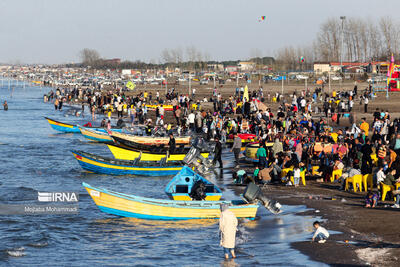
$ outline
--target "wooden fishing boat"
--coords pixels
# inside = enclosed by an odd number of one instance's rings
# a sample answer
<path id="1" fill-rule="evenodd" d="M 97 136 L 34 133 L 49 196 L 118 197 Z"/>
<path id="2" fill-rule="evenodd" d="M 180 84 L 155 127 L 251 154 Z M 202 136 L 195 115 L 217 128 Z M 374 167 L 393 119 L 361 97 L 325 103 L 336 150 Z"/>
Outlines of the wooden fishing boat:
<path id="1" fill-rule="evenodd" d="M 141 136 L 137 136 L 129 134 L 119 132 L 111 131 L 110 136 L 129 141 L 147 145 L 167 145 L 169 142 L 169 137 L 161 137 Z M 179 144 L 188 145 L 190 142 L 190 136 L 185 136 L 187 137 L 176 137 L 175 140 L 176 145 L 181 145 Z"/>
<path id="2" fill-rule="evenodd" d="M 82 168 L 86 170 L 91 172 L 103 174 L 118 175 L 129 175 L 152 176 L 163 176 L 174 175 L 178 173 L 182 168 L 184 164 L 180 161 L 172 161 L 166 162 L 166 158 L 165 158 L 159 162 L 151 161 L 142 161 L 138 158 L 134 160 L 117 160 L 100 156 L 85 152 L 81 151 L 72 151 L 73 154 L 78 161 Z"/>
<path id="3" fill-rule="evenodd" d="M 78 125 L 68 124 L 70 123 L 64 123 L 45 117 L 45 118 L 53 129 L 61 132 L 68 133 L 81 133 L 80 129 L 79 129 Z M 106 132 L 105 128 L 87 127 L 88 128 L 102 132 Z M 122 130 L 123 129 L 113 128 L 113 131 L 117 132 L 121 132 Z"/>
<path id="4" fill-rule="evenodd" d="M 244 200 L 222 201 L 179 201 L 148 198 L 120 193 L 97 187 L 90 186 L 90 184 L 82 183 L 83 187 L 87 190 L 89 194 L 95 203 L 102 212 L 125 217 L 130 217 L 153 220 L 177 220 L 200 219 L 215 219 L 220 217 L 220 205 L 225 204 L 230 205 L 229 209 L 239 218 L 245 218 L 254 219 L 258 208 L 258 204 L 247 204 Z"/>
<path id="5" fill-rule="evenodd" d="M 242 146 L 241 151 L 244 151 L 245 149 L 246 148 L 242 145 L 246 145 L 255 141 L 256 139 L 256 135 L 252 134 L 239 134 L 237 135 L 241 138 Z M 230 134 L 227 139 L 226 142 L 226 143 L 228 146 L 232 146 L 234 141 L 234 135 L 232 134 Z"/>
<path id="6" fill-rule="evenodd" d="M 93 141 L 100 142 L 109 143 L 113 143 L 113 140 L 110 135 L 106 132 L 105 132 L 94 130 L 91 129 L 86 127 L 82 127 L 78 126 L 79 129 L 82 135 L 86 138 Z"/>
<path id="7" fill-rule="evenodd" d="M 67 124 L 69 123 L 63 123 L 46 117 L 46 119 L 50 125 L 53 129 L 61 132 L 72 133 L 80 133 L 80 131 L 77 125 Z"/>
<path id="8" fill-rule="evenodd" d="M 219 201 L 222 195 L 222 191 L 216 186 L 198 174 L 188 167 L 184 166 L 181 170 L 167 185 L 165 189 L 166 194 L 172 199 L 174 200 L 189 201 L 197 198 L 198 194 L 198 188 L 202 188 L 202 193 L 199 200 L 214 201 Z"/>
<path id="9" fill-rule="evenodd" d="M 165 154 L 169 150 L 169 146 L 165 144 L 150 145 L 146 144 L 139 143 L 121 138 L 115 136 L 111 136 L 112 139 L 116 144 L 129 149 L 137 150 L 145 152 L 154 153 L 161 153 Z M 188 152 L 190 149 L 190 147 L 183 144 L 181 144 L 176 147 L 176 153 L 180 153 L 184 154 Z"/>
<path id="10" fill-rule="evenodd" d="M 248 162 L 257 162 L 259 161 L 256 155 L 257 151 L 260 146 L 261 145 L 257 142 L 255 143 L 251 143 L 245 146 L 244 154 L 245 156 L 245 160 Z M 272 147 L 274 143 L 270 142 L 271 143 L 266 143 L 266 147 Z"/>
<path id="11" fill-rule="evenodd" d="M 179 147 L 175 152 L 177 153 L 171 154 L 169 155 L 165 152 L 155 153 L 145 152 L 124 147 L 120 146 L 107 144 L 108 147 L 113 155 L 116 159 L 127 160 L 133 160 L 140 156 L 141 154 L 141 160 L 146 161 L 158 161 L 164 158 L 168 155 L 167 162 L 168 161 L 179 161 L 183 160 L 187 153 L 188 152 L 180 152 Z M 209 153 L 201 153 L 202 156 L 206 158 L 209 156 Z"/>
<path id="12" fill-rule="evenodd" d="M 150 110 L 156 110 L 157 107 L 161 107 L 161 106 L 163 107 L 165 111 L 173 111 L 173 105 L 146 105 L 146 107 Z"/>

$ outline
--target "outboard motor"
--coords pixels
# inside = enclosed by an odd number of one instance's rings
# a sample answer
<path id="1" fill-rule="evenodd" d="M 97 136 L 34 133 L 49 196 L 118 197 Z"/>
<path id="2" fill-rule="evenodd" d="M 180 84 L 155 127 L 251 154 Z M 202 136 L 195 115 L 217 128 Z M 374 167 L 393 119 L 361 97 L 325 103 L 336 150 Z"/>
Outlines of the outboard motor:
<path id="1" fill-rule="evenodd" d="M 206 197 L 206 192 L 205 194 L 206 188 L 206 186 L 204 182 L 200 180 L 195 183 L 194 184 L 189 195 L 193 200 L 204 200 Z"/>
<path id="2" fill-rule="evenodd" d="M 271 212 L 275 214 L 277 214 L 281 212 L 281 206 L 277 201 L 270 199 L 263 195 L 262 191 L 261 190 L 257 185 L 253 183 L 249 183 L 245 190 L 243 194 L 243 196 L 247 201 L 251 203 L 255 202 L 259 201 L 258 202 L 262 203 L 263 206 Z"/>
<path id="3" fill-rule="evenodd" d="M 201 154 L 201 152 L 204 152 L 213 153 L 214 149 L 214 145 L 208 143 L 204 141 L 205 140 L 197 136 L 192 143 L 192 146 L 189 151 L 184 158 L 183 161 L 186 165 L 195 165 L 197 169 L 198 172 L 203 173 L 208 170 L 208 169 L 213 167 L 212 162 L 213 161 L 208 158 L 204 158 Z"/>

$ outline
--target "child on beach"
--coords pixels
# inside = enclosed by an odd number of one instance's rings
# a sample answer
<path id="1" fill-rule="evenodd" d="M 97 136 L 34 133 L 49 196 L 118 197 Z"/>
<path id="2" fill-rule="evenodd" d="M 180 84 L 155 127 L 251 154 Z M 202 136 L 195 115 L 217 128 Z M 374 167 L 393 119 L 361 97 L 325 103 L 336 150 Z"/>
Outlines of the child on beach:
<path id="1" fill-rule="evenodd" d="M 325 243 L 328 237 L 329 237 L 329 233 L 325 228 L 320 225 L 321 224 L 319 221 L 315 221 L 313 224 L 313 225 L 316 230 L 312 238 L 312 241 L 316 241 L 319 243 Z"/>
<path id="2" fill-rule="evenodd" d="M 301 176 L 301 171 L 298 164 L 296 164 L 293 170 L 294 185 L 296 188 L 299 184 Z"/>
<path id="3" fill-rule="evenodd" d="M 369 191 L 365 199 L 365 207 L 370 208 L 375 208 L 377 205 L 379 197 L 378 194 L 371 191 Z"/>

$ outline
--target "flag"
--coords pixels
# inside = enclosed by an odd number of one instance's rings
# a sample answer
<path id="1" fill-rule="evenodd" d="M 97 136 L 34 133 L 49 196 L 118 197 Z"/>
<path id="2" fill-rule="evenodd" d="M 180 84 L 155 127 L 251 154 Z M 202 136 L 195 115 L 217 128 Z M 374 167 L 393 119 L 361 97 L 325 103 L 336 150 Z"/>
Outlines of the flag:
<path id="1" fill-rule="evenodd" d="M 388 88 L 389 86 L 392 75 L 394 71 L 394 57 L 392 53 L 391 57 L 391 61 L 388 69 L 387 76 L 388 77 L 387 82 Z"/>
<path id="2" fill-rule="evenodd" d="M 128 81 L 126 85 L 127 88 L 131 90 L 134 90 L 136 86 L 136 84 L 131 81 Z"/>
<path id="3" fill-rule="evenodd" d="M 249 99 L 248 86 L 246 85 L 244 89 L 243 100 L 243 102 L 249 101 Z"/>
<path id="4" fill-rule="evenodd" d="M 392 53 L 391 57 L 391 61 L 388 69 L 387 76 L 388 77 L 390 78 L 392 76 L 394 69 L 394 57 Z"/>

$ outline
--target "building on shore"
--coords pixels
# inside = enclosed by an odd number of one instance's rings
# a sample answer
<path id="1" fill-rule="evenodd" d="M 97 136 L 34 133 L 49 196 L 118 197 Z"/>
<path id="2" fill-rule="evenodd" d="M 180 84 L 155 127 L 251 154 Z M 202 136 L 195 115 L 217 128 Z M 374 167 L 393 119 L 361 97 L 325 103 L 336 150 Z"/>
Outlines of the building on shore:
<path id="1" fill-rule="evenodd" d="M 318 62 L 314 62 L 313 70 L 315 74 L 320 75 L 324 73 L 329 73 L 333 74 L 341 71 L 341 67 L 343 67 L 343 72 L 352 73 L 361 73 L 365 72 L 377 74 L 382 73 L 386 70 L 387 72 L 387 67 L 390 62 L 380 61 L 373 61 L 371 62 Z"/>

